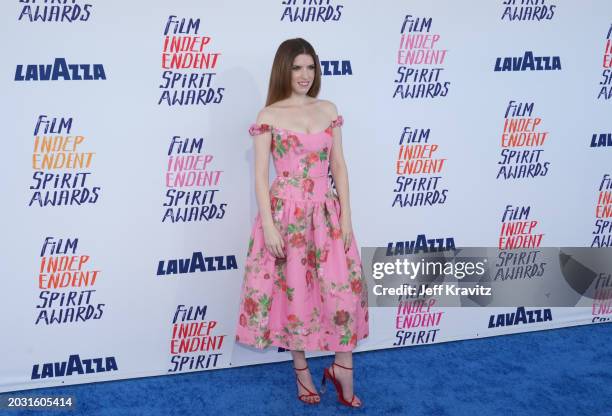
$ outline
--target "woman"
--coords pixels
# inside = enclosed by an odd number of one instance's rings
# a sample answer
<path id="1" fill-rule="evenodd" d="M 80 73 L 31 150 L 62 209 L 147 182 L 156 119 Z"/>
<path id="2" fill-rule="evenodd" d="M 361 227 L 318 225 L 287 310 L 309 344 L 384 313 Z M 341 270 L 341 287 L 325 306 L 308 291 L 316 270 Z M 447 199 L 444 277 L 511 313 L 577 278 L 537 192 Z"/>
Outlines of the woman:
<path id="1" fill-rule="evenodd" d="M 308 404 L 316 404 L 320 401 L 307 366 L 304 351 L 336 351 L 335 360 L 331 367 L 325 369 L 322 384 L 329 379 L 336 388 L 340 402 L 351 407 L 361 407 L 361 401 L 353 392 L 352 351 L 359 340 L 369 335 L 367 292 L 357 245 L 352 235 L 347 170 L 342 151 L 340 127 L 344 121 L 331 102 L 317 99 L 321 81 L 320 65 L 315 51 L 307 41 L 298 38 L 285 41 L 279 46 L 273 62 L 266 105 L 249 130 L 254 139 L 255 153 L 255 186 L 259 210 L 250 238 L 241 297 L 241 306 L 236 341 L 262 349 L 272 345 L 291 350 L 297 378 L 298 398 Z M 269 158 L 271 152 L 277 175 L 268 193 Z M 329 166 L 337 189 L 337 197 L 329 186 L 328 171 Z"/>

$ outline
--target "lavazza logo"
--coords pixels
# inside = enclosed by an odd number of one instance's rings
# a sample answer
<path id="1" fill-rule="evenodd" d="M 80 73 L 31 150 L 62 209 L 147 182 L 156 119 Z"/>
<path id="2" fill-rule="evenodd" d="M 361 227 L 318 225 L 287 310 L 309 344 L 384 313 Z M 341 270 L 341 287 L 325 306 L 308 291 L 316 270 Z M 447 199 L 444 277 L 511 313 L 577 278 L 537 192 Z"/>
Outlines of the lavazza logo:
<path id="1" fill-rule="evenodd" d="M 77 64 L 67 63 L 66 59 L 62 57 L 54 58 L 53 64 L 17 64 L 14 79 L 16 81 L 56 81 L 61 80 L 68 81 L 91 80 L 106 80 L 106 73 L 102 64 Z"/>
<path id="2" fill-rule="evenodd" d="M 159 276 L 178 274 L 187 274 L 199 272 L 219 271 L 237 269 L 236 255 L 206 256 L 201 252 L 193 252 L 191 257 L 165 260 L 158 261 L 157 274 Z"/>
<path id="3" fill-rule="evenodd" d="M 97 373 L 112 371 L 118 371 L 116 357 L 112 356 L 101 358 L 90 358 L 82 359 L 77 353 L 69 356 L 68 361 L 42 363 L 33 365 L 31 377 L 32 380 L 36 379 L 60 377 Z"/>
<path id="4" fill-rule="evenodd" d="M 514 312 L 491 315 L 489 319 L 488 328 L 491 328 L 505 326 L 513 326 L 521 324 L 527 324 L 551 321 L 553 320 L 551 309 L 547 308 L 542 309 L 526 310 L 524 306 L 519 306 Z"/>
<path id="5" fill-rule="evenodd" d="M 347 75 L 352 75 L 353 73 L 350 60 L 322 60 L 320 62 L 322 71 L 322 75 L 326 76 Z"/>
<path id="6" fill-rule="evenodd" d="M 537 56 L 531 51 L 525 51 L 523 56 L 497 57 L 495 62 L 494 69 L 495 72 L 511 72 L 534 71 L 543 71 L 562 70 L 560 56 Z"/>

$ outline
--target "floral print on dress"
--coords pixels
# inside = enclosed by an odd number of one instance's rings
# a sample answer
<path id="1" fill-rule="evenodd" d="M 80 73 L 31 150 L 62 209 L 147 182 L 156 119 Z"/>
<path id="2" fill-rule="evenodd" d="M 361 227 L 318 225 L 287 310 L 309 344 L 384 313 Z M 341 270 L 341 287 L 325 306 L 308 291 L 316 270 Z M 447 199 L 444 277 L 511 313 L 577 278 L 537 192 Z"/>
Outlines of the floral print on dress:
<path id="1" fill-rule="evenodd" d="M 367 289 L 355 237 L 345 253 L 340 224 L 340 203 L 329 185 L 328 170 L 332 149 L 333 129 L 342 126 L 343 120 L 340 115 L 321 133 L 302 133 L 267 125 L 252 125 L 248 131 L 253 137 L 269 131 L 272 137 L 270 149 L 277 175 L 270 188 L 270 203 L 273 221 L 285 243 L 285 258 L 275 258 L 265 246 L 261 216 L 257 215 L 250 235 L 240 301 L 239 321 L 235 341 L 258 348 L 274 346 L 292 350 L 325 351 L 352 351 L 359 340 L 369 335 Z"/>

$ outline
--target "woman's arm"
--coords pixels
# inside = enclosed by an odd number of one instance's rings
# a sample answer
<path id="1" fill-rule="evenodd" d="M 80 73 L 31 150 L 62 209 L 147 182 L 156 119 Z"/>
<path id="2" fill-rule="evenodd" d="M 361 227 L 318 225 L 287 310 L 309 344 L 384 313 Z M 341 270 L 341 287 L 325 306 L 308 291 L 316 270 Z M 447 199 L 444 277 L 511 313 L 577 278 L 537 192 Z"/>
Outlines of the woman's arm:
<path id="1" fill-rule="evenodd" d="M 343 153 L 342 144 L 342 135 L 340 127 L 336 127 L 332 129 L 333 142 L 330 159 L 331 170 L 338 195 L 340 204 L 340 222 L 345 251 L 348 251 L 351 244 L 352 234 L 352 229 L 350 203 L 349 187 L 348 178 L 348 173 Z M 335 120 L 338 116 L 336 106 L 330 103 L 333 110 L 333 119 Z"/>
<path id="2" fill-rule="evenodd" d="M 274 224 L 271 209 L 271 203 L 269 193 L 269 168 L 271 140 L 271 132 L 268 131 L 261 134 L 254 136 L 255 160 L 254 174 L 255 178 L 255 191 L 264 234 L 265 243 L 269 251 L 276 257 L 284 257 L 284 242 Z M 265 124 L 272 125 L 270 115 L 264 108 L 259 114 L 256 121 L 257 124 Z"/>

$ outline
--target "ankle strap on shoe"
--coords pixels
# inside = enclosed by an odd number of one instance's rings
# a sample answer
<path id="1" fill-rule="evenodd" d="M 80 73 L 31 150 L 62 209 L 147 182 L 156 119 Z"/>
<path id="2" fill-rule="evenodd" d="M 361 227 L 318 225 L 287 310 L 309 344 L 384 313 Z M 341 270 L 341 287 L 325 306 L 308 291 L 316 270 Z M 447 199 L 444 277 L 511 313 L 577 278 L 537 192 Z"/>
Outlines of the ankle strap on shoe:
<path id="1" fill-rule="evenodd" d="M 346 367 L 339 364 L 334 361 L 333 365 L 349 370 L 351 370 L 354 368 L 350 367 Z"/>

